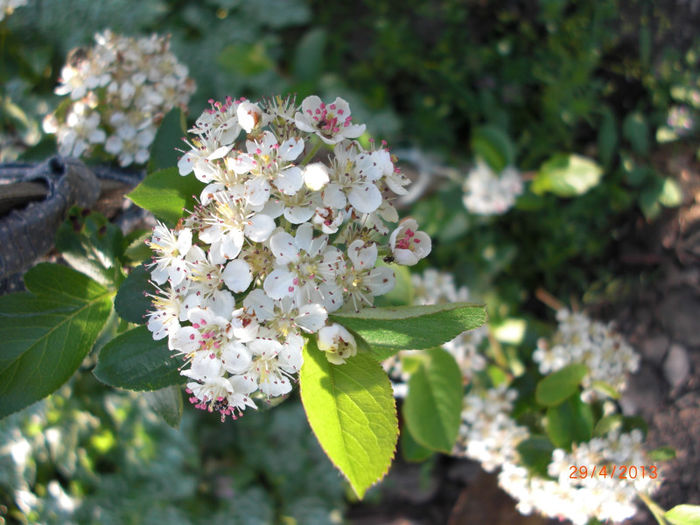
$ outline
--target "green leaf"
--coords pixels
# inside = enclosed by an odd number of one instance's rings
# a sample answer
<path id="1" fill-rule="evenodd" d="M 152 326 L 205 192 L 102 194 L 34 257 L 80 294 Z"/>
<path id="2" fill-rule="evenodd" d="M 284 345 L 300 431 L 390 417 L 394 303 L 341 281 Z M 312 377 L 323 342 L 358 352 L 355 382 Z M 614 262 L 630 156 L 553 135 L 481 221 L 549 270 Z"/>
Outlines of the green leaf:
<path id="1" fill-rule="evenodd" d="M 681 504 L 674 507 L 666 512 L 663 516 L 673 525 L 700 525 L 700 505 Z"/>
<path id="2" fill-rule="evenodd" d="M 601 418 L 596 424 L 593 433 L 593 437 L 600 437 L 604 436 L 610 432 L 614 430 L 622 430 L 624 422 L 623 420 L 623 416 L 619 414 L 611 414 Z"/>
<path id="3" fill-rule="evenodd" d="M 682 190 L 679 184 L 672 178 L 665 178 L 661 190 L 658 200 L 664 207 L 675 207 L 682 204 L 683 198 Z"/>
<path id="4" fill-rule="evenodd" d="M 551 442 L 546 436 L 540 435 L 531 435 L 528 439 L 521 441 L 516 447 L 523 463 L 530 471 L 543 477 L 547 477 L 547 473 L 548 466 L 552 459 L 552 454 L 554 447 Z"/>
<path id="5" fill-rule="evenodd" d="M 608 383 L 604 381 L 598 380 L 593 381 L 591 386 L 595 390 L 606 396 L 616 400 L 620 398 L 620 393 L 613 386 Z"/>
<path id="6" fill-rule="evenodd" d="M 598 144 L 598 156 L 602 164 L 606 167 L 610 165 L 612 161 L 617 148 L 618 140 L 618 133 L 614 114 L 610 108 L 606 107 L 603 112 L 603 116 L 599 131 L 597 140 Z"/>
<path id="7" fill-rule="evenodd" d="M 101 213 L 85 211 L 75 205 L 69 212 L 67 219 L 60 225 L 57 231 L 55 245 L 57 250 L 61 252 L 64 259 L 75 269 L 110 289 L 116 289 L 123 277 L 120 264 L 118 260 L 122 253 L 123 235 L 120 229 L 115 225 L 109 222 Z"/>
<path id="8" fill-rule="evenodd" d="M 419 444 L 411 434 L 408 428 L 405 426 L 401 428 L 400 439 L 400 447 L 404 460 L 411 462 L 423 462 L 436 452 Z"/>
<path id="9" fill-rule="evenodd" d="M 151 212 L 170 226 L 174 226 L 183 214 L 183 208 L 192 209 L 195 201 L 193 195 L 198 197 L 202 190 L 204 185 L 191 174 L 180 177 L 178 168 L 172 167 L 149 174 L 139 185 L 126 196 L 137 205 Z"/>
<path id="10" fill-rule="evenodd" d="M 676 450 L 672 447 L 668 446 L 664 446 L 655 449 L 648 452 L 648 456 L 650 460 L 655 461 L 667 461 L 676 458 Z"/>
<path id="11" fill-rule="evenodd" d="M 88 277 L 67 267 L 46 263 L 42 263 L 29 270 L 25 276 L 25 284 L 31 293 L 25 293 L 0 297 L 0 417 L 4 417 L 33 403 L 52 393 L 67 381 L 78 368 L 95 343 L 109 316 L 111 309 L 111 297 L 109 291 Z"/>
<path id="12" fill-rule="evenodd" d="M 255 43 L 242 43 L 227 45 L 221 52 L 217 58 L 217 63 L 226 70 L 245 77 L 247 77 L 261 74 L 275 69 L 275 63 L 269 55 L 265 41 L 261 40 Z"/>
<path id="13" fill-rule="evenodd" d="M 463 389 L 461 372 L 453 356 L 445 350 L 438 348 L 419 355 L 420 363 L 417 369 L 412 373 L 408 383 L 408 391 L 402 410 L 404 419 L 412 435 L 418 443 L 428 448 L 450 454 L 454 446 L 458 433 L 461 416 Z"/>
<path id="14" fill-rule="evenodd" d="M 139 263 L 148 259 L 153 255 L 153 252 L 145 242 L 152 234 L 152 232 L 147 230 L 135 230 L 125 237 L 125 242 L 126 246 L 124 250 L 124 257 L 128 262 Z"/>
<path id="15" fill-rule="evenodd" d="M 512 142 L 508 136 L 501 128 L 490 125 L 477 128 L 473 131 L 471 139 L 471 145 L 474 155 L 485 161 L 495 172 L 499 173 L 508 166 L 515 164 L 515 148 Z"/>
<path id="16" fill-rule="evenodd" d="M 175 148 L 182 145 L 182 138 L 186 133 L 186 123 L 184 115 L 182 111 L 179 107 L 175 107 L 164 117 L 160 124 L 150 150 L 150 158 L 148 162 L 148 174 L 161 170 L 176 166 L 181 153 Z"/>
<path id="17" fill-rule="evenodd" d="M 593 428 L 593 414 L 590 405 L 586 404 L 581 401 L 578 393 L 576 393 L 565 402 L 557 406 L 548 408 L 546 415 L 547 420 L 546 425 L 546 432 L 551 441 L 556 447 L 570 450 L 572 443 L 578 443 L 590 440 Z"/>
<path id="18" fill-rule="evenodd" d="M 314 83 L 320 76 L 323 71 L 323 58 L 327 35 L 325 29 L 321 28 L 315 28 L 308 31 L 300 40 L 295 50 L 293 66 L 293 74 L 297 82 L 308 83 Z"/>
<path id="19" fill-rule="evenodd" d="M 151 299 L 144 294 L 150 287 L 149 282 L 150 274 L 146 268 L 142 265 L 134 268 L 120 287 L 115 298 L 114 306 L 119 316 L 123 319 L 132 323 L 139 324 L 145 324 L 147 320 L 145 316 L 151 307 Z"/>
<path id="20" fill-rule="evenodd" d="M 181 389 L 176 386 L 170 386 L 165 388 L 144 393 L 147 402 L 152 409 L 165 420 L 167 424 L 176 429 L 179 427 L 183 411 L 183 402 Z"/>
<path id="21" fill-rule="evenodd" d="M 178 368 L 183 363 L 168 349 L 167 338 L 159 341 L 154 341 L 151 334 L 145 326 L 140 326 L 121 334 L 104 346 L 100 352 L 97 365 L 93 372 L 99 380 L 111 386 L 137 391 L 161 389 L 173 385 L 185 383 L 186 378 L 180 375 Z"/>
<path id="22" fill-rule="evenodd" d="M 579 385 L 588 372 L 588 368 L 584 365 L 580 364 L 571 364 L 545 377 L 537 384 L 535 396 L 538 403 L 544 406 L 557 406 L 573 394 L 578 392 Z"/>
<path id="23" fill-rule="evenodd" d="M 379 308 L 367 308 L 358 312 L 336 312 L 329 316 L 331 320 L 337 322 L 359 334 L 371 346 L 396 349 L 426 349 L 436 347 L 452 339 L 461 333 L 481 326 L 488 320 L 484 306 L 467 303 L 452 303 L 426 306 L 406 306 Z"/>
<path id="24" fill-rule="evenodd" d="M 398 424 L 392 388 L 388 378 L 381 365 L 369 356 L 359 354 L 349 359 L 342 365 L 331 365 L 311 338 L 304 349 L 304 361 L 299 376 L 301 397 L 310 425 L 320 444 L 333 463 L 346 477 L 358 497 L 362 498 L 367 489 L 386 474 L 393 458 L 398 436 Z"/>
<path id="25" fill-rule="evenodd" d="M 646 121 L 643 115 L 639 112 L 634 112 L 627 115 L 623 122 L 622 131 L 624 136 L 637 154 L 646 155 L 649 150 L 649 129 Z"/>
<path id="26" fill-rule="evenodd" d="M 531 185 L 531 190 L 537 194 L 543 194 L 549 192 L 561 197 L 571 197 L 583 194 L 600 182 L 603 171 L 594 161 L 585 157 L 573 154 L 556 154 L 542 164 Z"/>

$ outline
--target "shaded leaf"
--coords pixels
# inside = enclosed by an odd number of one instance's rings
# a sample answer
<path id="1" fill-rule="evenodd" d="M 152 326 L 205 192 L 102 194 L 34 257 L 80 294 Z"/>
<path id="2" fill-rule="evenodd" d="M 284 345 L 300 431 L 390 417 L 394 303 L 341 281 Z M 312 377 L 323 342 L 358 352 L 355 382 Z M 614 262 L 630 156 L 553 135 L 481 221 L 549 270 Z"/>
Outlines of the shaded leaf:
<path id="1" fill-rule="evenodd" d="M 403 458 L 407 461 L 412 462 L 420 462 L 424 461 L 434 454 L 434 451 L 417 443 L 406 426 L 401 428 L 400 439 L 400 447 Z"/>
<path id="2" fill-rule="evenodd" d="M 551 441 L 556 447 L 571 450 L 571 443 L 578 443 L 590 440 L 593 428 L 593 416 L 591 406 L 581 401 L 578 393 L 576 393 L 565 402 L 557 406 L 548 408 L 546 415 L 547 420 L 546 425 L 546 432 Z"/>
<path id="3" fill-rule="evenodd" d="M 176 386 L 170 386 L 165 388 L 144 393 L 145 398 L 149 406 L 159 415 L 165 420 L 167 424 L 174 428 L 179 427 L 183 411 L 183 402 L 181 389 Z"/>
<path id="4" fill-rule="evenodd" d="M 301 397 L 310 425 L 320 444 L 333 463 L 349 481 L 355 493 L 362 498 L 368 488 L 382 478 L 387 472 L 393 458 L 398 436 L 398 422 L 391 384 L 381 365 L 369 356 L 359 354 L 349 359 L 342 365 L 332 365 L 318 349 L 314 340 L 309 340 L 304 350 L 304 362 L 299 375 Z"/>
<path id="5" fill-rule="evenodd" d="M 58 227 L 55 245 L 70 266 L 108 288 L 115 289 L 123 277 L 118 259 L 122 255 L 123 235 L 120 229 L 109 221 L 101 213 L 85 211 L 75 205 L 68 213 L 68 218 Z"/>
<path id="6" fill-rule="evenodd" d="M 446 453 L 451 452 L 457 438 L 461 416 L 463 389 L 461 372 L 453 356 L 440 348 L 425 352 L 418 356 L 419 362 L 418 368 L 412 373 L 408 383 L 408 392 L 403 405 L 403 417 L 412 435 L 418 443 L 428 448 Z"/>
<path id="7" fill-rule="evenodd" d="M 544 477 L 548 477 L 548 466 L 552 459 L 552 454 L 554 447 L 551 442 L 546 436 L 540 435 L 531 435 L 529 438 L 522 441 L 516 447 L 524 465 L 532 472 Z"/>
<path id="8" fill-rule="evenodd" d="M 182 138 L 186 132 L 186 126 L 184 114 L 179 107 L 175 107 L 167 113 L 160 123 L 155 137 L 150 149 L 150 157 L 148 163 L 148 174 L 161 170 L 176 166 L 182 153 L 175 149 L 183 145 Z"/>
<path id="9" fill-rule="evenodd" d="M 151 334 L 145 326 L 140 326 L 121 334 L 104 346 L 100 352 L 97 365 L 93 372 L 100 381 L 111 386 L 138 391 L 149 390 L 158 390 L 173 385 L 185 383 L 186 378 L 180 375 L 178 367 L 184 364 L 168 349 L 167 338 L 159 341 L 154 341 Z"/>
<path id="10" fill-rule="evenodd" d="M 116 311 L 121 318 L 132 323 L 139 324 L 145 324 L 147 320 L 146 315 L 151 308 L 151 299 L 143 293 L 151 288 L 148 282 L 150 277 L 148 270 L 142 265 L 134 268 L 122 284 L 119 289 L 115 298 L 114 306 Z"/>
<path id="11" fill-rule="evenodd" d="M 623 135 L 630 144 L 635 152 L 641 155 L 647 155 L 649 148 L 649 130 L 648 125 L 643 115 L 639 112 L 634 112 L 627 115 L 623 122 L 622 129 Z"/>
<path id="12" fill-rule="evenodd" d="M 488 164 L 496 173 L 500 173 L 507 166 L 515 164 L 515 148 L 508 135 L 500 128 L 492 125 L 488 125 L 477 128 L 472 132 L 471 143 L 472 150 L 475 156 L 480 158 Z"/>

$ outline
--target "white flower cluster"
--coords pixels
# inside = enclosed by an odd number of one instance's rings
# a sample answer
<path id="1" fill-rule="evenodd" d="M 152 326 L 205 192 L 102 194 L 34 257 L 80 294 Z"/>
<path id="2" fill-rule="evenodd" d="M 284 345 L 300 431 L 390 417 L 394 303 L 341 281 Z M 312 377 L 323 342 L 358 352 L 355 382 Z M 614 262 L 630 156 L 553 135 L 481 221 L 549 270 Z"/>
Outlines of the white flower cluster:
<path id="1" fill-rule="evenodd" d="M 523 184 L 519 172 L 513 167 L 507 167 L 499 174 L 495 173 L 488 164 L 478 158 L 476 165 L 468 174 L 463 184 L 463 204 L 469 212 L 479 215 L 500 215 L 508 211 L 514 205 L 516 198 L 523 192 Z"/>
<path id="2" fill-rule="evenodd" d="M 482 466 L 487 472 L 491 472 L 507 463 L 514 463 L 518 460 L 517 445 L 530 436 L 527 428 L 519 425 L 511 417 L 512 404 L 518 393 L 503 384 L 495 388 L 489 389 L 474 388 L 463 400 L 462 420 L 454 455 L 467 457 L 480 462 Z"/>
<path id="3" fill-rule="evenodd" d="M 159 223 L 149 244 L 155 253 L 151 277 L 159 287 L 147 325 L 156 339 L 168 338 L 169 348 L 187 361 L 182 373 L 189 378 L 190 401 L 200 408 L 236 418 L 247 407 L 254 407 L 253 393 L 269 398 L 287 394 L 301 366 L 305 335 L 317 334 L 318 347 L 332 364 L 341 364 L 357 352 L 356 340 L 343 326 L 328 323 L 328 314 L 343 307 L 356 310 L 373 305 L 374 297 L 388 292 L 395 286 L 394 272 L 387 266 L 377 265 L 379 258 L 391 256 L 398 263 L 411 265 L 431 251 L 431 240 L 411 219 L 404 219 L 391 234 L 387 224 L 398 222 L 398 214 L 386 197 L 405 193 L 408 181 L 394 166 L 394 160 L 384 145 L 366 150 L 355 139 L 364 132 L 365 126 L 352 123 L 350 107 L 341 97 L 326 105 L 316 96 L 307 97 L 298 108 L 293 99 L 276 98 L 255 104 L 244 99 L 216 102 L 196 120 L 187 150 L 178 163 L 180 175 L 193 175 L 205 184 L 195 208 L 173 231 Z M 329 152 L 326 164 L 312 161 L 317 149 L 325 144 Z"/>
<path id="4" fill-rule="evenodd" d="M 14 10 L 27 4 L 28 0 L 0 0 L 0 21 L 2 21 L 5 17 L 13 14 Z"/>
<path id="5" fill-rule="evenodd" d="M 78 157 L 90 153 L 95 145 L 101 144 L 106 152 L 117 157 L 120 165 L 143 164 L 148 160 L 150 147 L 163 116 L 175 106 L 185 109 L 195 87 L 194 81 L 188 77 L 188 70 L 169 50 L 169 38 L 156 35 L 138 39 L 117 35 L 108 30 L 95 36 L 96 45 L 88 49 L 79 48 L 73 51 L 61 73 L 62 84 L 54 91 L 60 95 L 70 95 L 70 102 L 44 119 L 44 130 L 48 133 L 56 133 L 60 155 Z"/>
<path id="6" fill-rule="evenodd" d="M 621 434 L 615 430 L 605 436 L 572 446 L 572 452 L 555 449 L 548 467 L 549 478 L 544 478 L 532 473 L 523 465 L 517 448 L 520 443 L 530 437 L 527 427 L 518 425 L 511 415 L 516 392 L 504 385 L 493 388 L 473 387 L 470 393 L 465 396 L 458 440 L 453 454 L 479 461 L 484 469 L 491 472 L 500 467 L 499 485 L 518 502 L 516 507 L 524 515 L 536 511 L 548 517 L 567 519 L 578 525 L 583 525 L 593 518 L 600 520 L 623 521 L 636 513 L 635 499 L 638 492 L 651 494 L 661 485 L 662 475 L 655 470 L 650 470 L 651 464 L 642 446 L 643 436 L 639 430 Z M 572 467 L 586 466 L 590 474 L 594 465 L 599 470 L 607 464 L 606 476 L 580 476 L 576 479 L 571 479 Z M 612 476 L 612 465 L 637 466 L 636 475 Z M 640 466 L 645 466 L 647 470 L 643 474 Z"/>
<path id="7" fill-rule="evenodd" d="M 422 275 L 412 275 L 412 282 L 414 289 L 414 297 L 413 304 L 418 305 L 430 305 L 470 301 L 468 287 L 457 287 L 452 274 L 431 269 L 426 269 Z M 488 326 L 482 326 L 476 329 L 464 332 L 452 340 L 442 345 L 455 359 L 465 379 L 469 381 L 475 371 L 484 370 L 487 361 L 479 351 L 479 347 L 488 334 Z M 400 352 L 383 362 L 383 366 L 390 376 L 396 397 L 406 397 L 408 376 L 403 370 L 401 364 L 401 356 L 411 355 L 411 350 Z"/>
<path id="8" fill-rule="evenodd" d="M 576 525 L 584 525 L 592 518 L 602 521 L 621 522 L 633 516 L 637 510 L 634 501 L 638 493 L 651 494 L 662 484 L 662 476 L 651 465 L 642 445 L 643 437 L 641 431 L 637 429 L 627 433 L 611 432 L 603 437 L 573 446 L 570 454 L 561 449 L 555 449 L 547 472 L 554 480 L 531 476 L 525 468 L 514 463 L 505 463 L 499 475 L 499 485 L 518 501 L 517 509 L 525 515 L 535 510 L 548 517 L 565 518 L 570 520 Z M 622 475 L 618 472 L 613 476 L 612 466 L 635 466 L 635 475 L 627 471 Z M 587 466 L 586 476 L 578 475 L 572 480 L 572 466 Z M 591 476 L 592 466 L 597 466 L 598 473 Z M 604 475 L 600 475 L 602 466 L 606 467 Z"/>
<path id="9" fill-rule="evenodd" d="M 538 346 L 533 355 L 533 359 L 539 366 L 540 373 L 547 374 L 554 372 L 572 363 L 580 363 L 586 365 L 590 371 L 583 380 L 584 390 L 581 397 L 585 400 L 595 399 L 602 394 L 593 388 L 595 382 L 605 382 L 620 393 L 626 386 L 626 377 L 628 373 L 636 372 L 639 366 L 639 356 L 611 326 L 589 319 L 584 313 L 573 313 L 565 309 L 557 311 L 558 329 L 550 342 L 543 339 L 538 341 Z"/>

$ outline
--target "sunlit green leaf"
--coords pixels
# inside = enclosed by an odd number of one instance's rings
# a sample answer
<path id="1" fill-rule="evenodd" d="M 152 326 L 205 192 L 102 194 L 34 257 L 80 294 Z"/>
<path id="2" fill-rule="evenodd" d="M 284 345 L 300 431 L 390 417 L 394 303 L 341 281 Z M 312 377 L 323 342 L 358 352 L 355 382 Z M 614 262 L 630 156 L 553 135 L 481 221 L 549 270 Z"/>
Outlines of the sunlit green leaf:
<path id="1" fill-rule="evenodd" d="M 199 197 L 204 185 L 191 174 L 184 176 L 180 176 L 177 166 L 150 174 L 133 190 L 126 196 L 140 207 L 150 211 L 157 217 L 173 227 L 183 214 L 183 208 L 192 209 L 195 201 L 193 196 Z"/>
<path id="2" fill-rule="evenodd" d="M 561 197 L 571 197 L 583 194 L 599 183 L 603 172 L 601 168 L 592 160 L 582 156 L 573 154 L 555 154 L 541 166 L 532 183 L 531 188 L 534 193 L 541 194 L 549 192 Z"/>
<path id="3" fill-rule="evenodd" d="M 301 398 L 311 427 L 327 455 L 348 480 L 358 497 L 362 498 L 367 489 L 386 474 L 393 458 L 398 436 L 398 424 L 392 388 L 388 378 L 381 365 L 369 356 L 359 354 L 349 359 L 342 365 L 331 365 L 313 341 L 309 340 L 304 352 L 304 361 L 300 374 Z"/>
<path id="4" fill-rule="evenodd" d="M 371 346 L 390 348 L 398 350 L 405 349 L 424 349 L 436 347 L 452 339 L 461 333 L 482 326 L 487 320 L 487 314 L 483 306 L 466 303 L 452 303 L 438 305 L 372 308 L 367 308 L 357 312 L 336 312 L 330 315 L 330 319 L 341 324 L 359 334 Z"/>

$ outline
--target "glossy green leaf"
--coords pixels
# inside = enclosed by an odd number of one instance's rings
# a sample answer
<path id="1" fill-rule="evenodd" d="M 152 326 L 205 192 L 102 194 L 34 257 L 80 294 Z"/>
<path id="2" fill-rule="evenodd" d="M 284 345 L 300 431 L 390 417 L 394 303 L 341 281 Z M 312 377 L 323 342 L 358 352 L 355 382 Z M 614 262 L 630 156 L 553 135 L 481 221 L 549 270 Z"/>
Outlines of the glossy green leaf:
<path id="1" fill-rule="evenodd" d="M 182 111 L 179 107 L 175 107 L 167 113 L 162 120 L 150 149 L 150 158 L 148 162 L 148 174 L 161 170 L 176 166 L 179 158 L 183 154 L 178 150 L 183 144 L 182 138 L 186 133 L 186 124 L 184 115 Z"/>
<path id="2" fill-rule="evenodd" d="M 148 175 L 138 186 L 126 196 L 137 205 L 151 212 L 170 226 L 174 226 L 183 214 L 183 208 L 192 209 L 195 201 L 193 196 L 199 197 L 204 185 L 191 174 L 184 176 L 179 175 L 178 167 L 171 167 Z"/>
<path id="3" fill-rule="evenodd" d="M 168 348 L 167 338 L 159 341 L 154 341 L 151 334 L 145 326 L 140 326 L 121 334 L 104 346 L 100 352 L 97 367 L 92 371 L 99 380 L 111 386 L 132 390 L 142 391 L 147 390 L 158 390 L 173 385 L 185 383 L 186 378 L 180 375 L 178 368 L 183 364 Z"/>
<path id="4" fill-rule="evenodd" d="M 472 132 L 471 143 L 472 150 L 475 156 L 480 158 L 488 164 L 495 172 L 499 173 L 508 166 L 515 164 L 515 148 L 508 135 L 500 128 L 492 125 L 488 125 L 477 128 Z"/>
<path id="5" fill-rule="evenodd" d="M 339 323 L 359 334 L 371 346 L 390 348 L 397 350 L 408 349 L 426 349 L 436 347 L 452 339 L 461 333 L 481 326 L 488 320 L 484 306 L 465 303 L 452 303 L 436 305 L 375 308 L 367 308 L 357 313 L 351 312 L 335 312 L 328 317 L 332 320 Z"/>
<path id="6" fill-rule="evenodd" d="M 29 270 L 25 276 L 25 283 L 30 292 L 0 297 L 0 404 L 0 417 L 6 416 L 39 400 L 53 392 L 66 382 L 78 368 L 95 343 L 109 316 L 111 309 L 111 295 L 108 290 L 81 273 L 60 265 L 42 263 Z"/>
<path id="7" fill-rule="evenodd" d="M 310 425 L 320 444 L 330 459 L 349 481 L 355 493 L 361 498 L 369 487 L 381 479 L 387 472 L 393 458 L 398 436 L 398 422 L 391 384 L 380 364 L 367 355 L 359 354 L 349 359 L 342 365 L 331 365 L 313 341 L 309 340 L 304 351 L 304 362 L 299 376 L 301 397 Z"/>
<path id="8" fill-rule="evenodd" d="M 579 385 L 588 372 L 588 368 L 584 365 L 580 364 L 571 364 L 551 374 L 540 380 L 537 386 L 535 396 L 538 403 L 544 406 L 555 406 L 561 403 L 579 390 Z"/>
<path id="9" fill-rule="evenodd" d="M 583 194 L 598 184 L 602 176 L 602 169 L 591 159 L 576 154 L 556 154 L 542 164 L 531 185 L 532 191 L 537 194 L 542 194 L 549 192 L 561 197 L 571 197 Z"/>
<path id="10" fill-rule="evenodd" d="M 175 386 L 171 386 L 153 391 L 145 392 L 145 398 L 149 406 L 159 415 L 164 419 L 167 424 L 174 428 L 179 427 L 183 411 L 183 401 L 181 388 Z"/>
<path id="11" fill-rule="evenodd" d="M 134 268 L 119 288 L 114 303 L 116 311 L 121 318 L 132 323 L 139 324 L 145 324 L 147 320 L 145 316 L 151 308 L 151 299 L 143 293 L 153 291 L 153 287 L 148 282 L 151 275 L 143 265 Z"/>
<path id="12" fill-rule="evenodd" d="M 428 448 L 446 453 L 451 452 L 457 438 L 461 416 L 463 389 L 461 372 L 453 356 L 445 350 L 439 348 L 424 352 L 419 356 L 419 367 L 411 374 L 408 384 L 408 391 L 403 406 L 403 417 L 412 435 L 418 443 Z"/>
<path id="13" fill-rule="evenodd" d="M 553 407 L 548 408 L 546 415 L 546 432 L 548 437 L 555 446 L 570 451 L 572 443 L 578 443 L 590 440 L 592 436 L 593 426 L 593 414 L 590 405 L 581 401 L 578 392 L 563 403 Z"/>
<path id="14" fill-rule="evenodd" d="M 674 507 L 666 512 L 663 516 L 673 525 L 700 525 L 700 505 L 681 504 Z"/>

